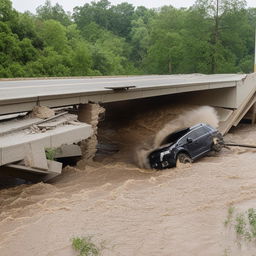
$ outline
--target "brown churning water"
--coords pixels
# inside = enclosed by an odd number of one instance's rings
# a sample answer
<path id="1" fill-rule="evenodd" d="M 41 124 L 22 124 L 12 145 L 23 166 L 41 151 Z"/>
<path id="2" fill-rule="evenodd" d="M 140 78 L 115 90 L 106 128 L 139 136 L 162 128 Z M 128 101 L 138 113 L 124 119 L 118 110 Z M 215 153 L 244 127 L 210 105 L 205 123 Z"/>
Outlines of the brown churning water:
<path id="1" fill-rule="evenodd" d="M 148 148 L 143 147 L 137 149 L 135 158 L 138 164 L 142 168 L 150 168 L 147 159 L 147 155 L 153 150 L 159 147 L 164 138 L 170 134 L 180 129 L 187 128 L 199 123 L 205 123 L 217 128 L 219 123 L 217 114 L 213 107 L 205 106 L 201 106 L 199 107 L 195 107 L 191 109 L 185 111 L 181 111 L 177 116 L 165 124 L 163 126 L 156 134 L 153 141 L 152 145 L 147 145 Z"/>
<path id="2" fill-rule="evenodd" d="M 215 127 L 219 124 L 216 114 L 212 108 L 206 107 L 180 106 L 175 105 L 156 108 L 128 117 L 117 123 L 107 123 L 99 129 L 99 140 L 106 143 L 113 143 L 119 146 L 120 151 L 112 155 L 98 158 L 95 162 L 88 162 L 84 169 L 66 168 L 61 176 L 49 184 L 40 183 L 32 185 L 23 185 L 13 188 L 0 190 L 0 256 L 22 255 L 31 256 L 74 256 L 78 254 L 71 249 L 71 237 L 93 235 L 93 240 L 97 245 L 104 241 L 102 255 L 109 256 L 125 255 L 146 256 L 164 255 L 181 256 L 193 255 L 198 256 L 217 256 L 221 255 L 250 256 L 255 254 L 255 244 L 243 243 L 239 245 L 234 231 L 230 228 L 225 228 L 224 222 L 227 217 L 227 211 L 230 206 L 247 208 L 256 206 L 256 174 L 255 170 L 256 162 L 255 151 L 242 149 L 223 150 L 218 157 L 206 157 L 187 168 L 175 168 L 159 172 L 140 168 L 133 159 L 135 148 L 144 147 L 149 150 L 157 146 L 163 137 L 175 130 L 193 125 L 198 122 L 208 123 Z M 240 126 L 227 136 L 226 140 L 248 143 L 256 142 L 255 126 Z"/>

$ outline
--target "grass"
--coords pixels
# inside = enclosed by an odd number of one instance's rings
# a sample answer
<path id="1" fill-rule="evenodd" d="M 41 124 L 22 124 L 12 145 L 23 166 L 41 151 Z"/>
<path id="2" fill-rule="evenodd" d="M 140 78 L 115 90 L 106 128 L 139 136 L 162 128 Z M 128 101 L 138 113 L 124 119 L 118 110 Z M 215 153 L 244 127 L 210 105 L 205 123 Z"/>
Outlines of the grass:
<path id="1" fill-rule="evenodd" d="M 53 148 L 46 148 L 45 150 L 46 158 L 49 160 L 54 160 L 55 158 L 56 153 L 57 149 Z"/>
<path id="2" fill-rule="evenodd" d="M 252 208 L 250 208 L 246 211 L 242 213 L 233 213 L 235 212 L 235 208 L 231 207 L 228 209 L 228 213 L 227 218 L 224 222 L 225 226 L 233 226 L 237 236 L 247 241 L 252 242 L 250 241 L 256 242 L 256 210 Z"/>
<path id="3" fill-rule="evenodd" d="M 228 212 L 227 218 L 224 223 L 225 225 L 226 226 L 230 224 L 232 220 L 233 215 L 235 208 L 233 207 L 229 207 Z"/>
<path id="4" fill-rule="evenodd" d="M 240 214 L 236 217 L 235 222 L 235 229 L 237 234 L 241 236 L 243 236 L 246 232 L 246 222 L 244 214 Z"/>
<path id="5" fill-rule="evenodd" d="M 79 252 L 78 256 L 96 256 L 100 255 L 100 248 L 98 248 L 92 241 L 92 237 L 90 236 L 86 236 L 88 237 L 76 237 L 72 239 L 72 246 L 75 251 Z"/>
<path id="6" fill-rule="evenodd" d="M 249 221 L 251 234 L 253 238 L 256 238 L 256 210 L 252 208 L 251 207 L 248 211 L 248 219 Z"/>

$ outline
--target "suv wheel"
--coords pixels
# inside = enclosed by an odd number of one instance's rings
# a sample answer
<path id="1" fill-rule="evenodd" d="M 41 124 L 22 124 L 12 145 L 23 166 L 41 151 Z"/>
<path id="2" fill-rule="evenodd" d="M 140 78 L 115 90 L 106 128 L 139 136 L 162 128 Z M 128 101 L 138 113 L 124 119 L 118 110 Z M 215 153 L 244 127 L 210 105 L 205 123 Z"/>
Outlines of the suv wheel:
<path id="1" fill-rule="evenodd" d="M 192 159 L 185 153 L 179 153 L 177 157 L 176 165 L 180 163 L 184 164 L 188 164 L 192 163 Z"/>
<path id="2" fill-rule="evenodd" d="M 212 148 L 211 146 L 212 151 L 219 152 L 220 152 L 224 145 L 224 141 L 222 135 L 216 135 L 218 136 L 214 136 L 213 139 Z"/>

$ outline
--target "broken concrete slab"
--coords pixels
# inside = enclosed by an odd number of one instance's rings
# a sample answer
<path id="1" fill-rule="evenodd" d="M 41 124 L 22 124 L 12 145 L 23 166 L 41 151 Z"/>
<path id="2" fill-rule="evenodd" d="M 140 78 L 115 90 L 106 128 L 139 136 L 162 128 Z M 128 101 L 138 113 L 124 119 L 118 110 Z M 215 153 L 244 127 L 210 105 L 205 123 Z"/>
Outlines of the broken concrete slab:
<path id="1" fill-rule="evenodd" d="M 25 153 L 24 162 L 25 166 L 32 167 L 30 168 L 35 168 L 44 170 L 48 170 L 47 160 L 46 158 L 45 149 L 42 145 L 41 141 L 38 141 L 36 142 L 24 144 Z"/>
<path id="2" fill-rule="evenodd" d="M 53 130 L 49 130 L 44 133 L 38 133 L 32 134 L 25 131 L 19 131 L 19 132 L 0 137 L 0 146 L 1 158 L 0 166 L 18 161 L 25 159 L 27 153 L 26 149 L 30 144 L 40 146 L 45 149 L 46 148 L 57 148 L 64 144 L 70 144 L 77 143 L 91 136 L 93 132 L 91 126 L 87 124 L 83 123 L 79 123 L 79 125 L 64 125 L 60 127 L 57 127 Z"/>
<path id="3" fill-rule="evenodd" d="M 82 152 L 80 146 L 73 144 L 71 145 L 62 145 L 61 147 L 57 148 L 55 156 L 55 158 L 59 158 L 74 157 L 81 156 L 82 154 Z"/>
<path id="4" fill-rule="evenodd" d="M 66 114 L 64 115 L 59 117 L 55 119 L 50 120 L 45 122 L 43 122 L 39 124 L 37 124 L 37 128 L 38 127 L 41 129 L 45 128 L 48 129 L 52 129 L 58 126 L 72 122 L 74 122 L 78 120 L 78 119 L 77 115 L 71 114 Z"/>
<path id="5" fill-rule="evenodd" d="M 16 171 L 17 176 L 20 172 L 22 172 L 39 175 L 42 177 L 41 180 L 46 181 L 47 181 L 61 174 L 62 168 L 62 163 L 56 161 L 48 160 L 47 159 L 47 163 L 48 167 L 46 172 L 46 170 L 41 170 L 39 169 L 26 166 L 25 166 L 21 163 L 5 165 L 4 168 L 9 170 L 8 173 L 11 171 Z M 26 175 L 26 177 L 30 177 L 28 176 Z M 33 176 L 32 179 L 34 178 Z"/>

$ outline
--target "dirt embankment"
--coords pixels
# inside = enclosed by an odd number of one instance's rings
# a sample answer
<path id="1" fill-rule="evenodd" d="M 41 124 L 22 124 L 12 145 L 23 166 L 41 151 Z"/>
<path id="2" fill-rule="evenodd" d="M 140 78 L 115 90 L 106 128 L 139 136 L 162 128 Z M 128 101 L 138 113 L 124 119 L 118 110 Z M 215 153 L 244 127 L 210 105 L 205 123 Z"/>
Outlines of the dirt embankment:
<path id="1" fill-rule="evenodd" d="M 225 150 L 217 157 L 207 157 L 187 168 L 181 169 L 176 168 L 158 172 L 137 167 L 134 157 L 135 149 L 157 144 L 162 137 L 166 130 L 176 127 L 191 125 L 195 122 L 206 122 L 209 117 L 213 126 L 217 125 L 217 120 L 214 112 L 208 107 L 200 109 L 189 106 L 184 107 L 176 106 L 169 106 L 139 113 L 130 118 L 126 118 L 118 123 L 108 122 L 99 129 L 99 138 L 101 142 L 118 145 L 120 151 L 110 156 L 99 156 L 95 162 L 91 162 L 84 170 L 69 168 L 51 184 L 45 184 L 25 185 L 0 191 L 0 246 L 1 256 L 23 255 L 30 256 L 64 256 L 77 255 L 71 248 L 71 238 L 75 236 L 83 236 L 92 235 L 95 243 L 104 241 L 105 247 L 102 252 L 103 255 L 153 255 L 185 256 L 189 255 L 204 256 L 230 255 L 235 256 L 254 256 L 255 246 L 250 244 L 239 246 L 237 239 L 232 229 L 227 229 L 224 225 L 229 205 L 252 207 L 256 196 L 255 150 L 239 149 Z M 244 125 L 234 130 L 227 136 L 226 140 L 256 144 L 256 127 Z M 182 112 L 182 117 L 176 117 Z M 197 120 L 196 113 L 200 113 Z"/>

